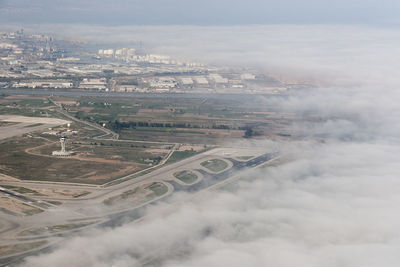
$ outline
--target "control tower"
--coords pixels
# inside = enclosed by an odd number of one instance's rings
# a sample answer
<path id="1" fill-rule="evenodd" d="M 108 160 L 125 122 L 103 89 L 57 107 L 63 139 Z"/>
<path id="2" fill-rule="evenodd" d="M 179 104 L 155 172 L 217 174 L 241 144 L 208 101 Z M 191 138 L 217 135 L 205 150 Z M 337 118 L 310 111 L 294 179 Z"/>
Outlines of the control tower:
<path id="1" fill-rule="evenodd" d="M 60 140 L 61 146 L 61 150 L 59 151 L 53 151 L 52 154 L 54 156 L 69 156 L 74 155 L 74 152 L 72 151 L 67 151 L 66 148 L 65 143 L 66 145 L 66 137 L 61 137 Z"/>

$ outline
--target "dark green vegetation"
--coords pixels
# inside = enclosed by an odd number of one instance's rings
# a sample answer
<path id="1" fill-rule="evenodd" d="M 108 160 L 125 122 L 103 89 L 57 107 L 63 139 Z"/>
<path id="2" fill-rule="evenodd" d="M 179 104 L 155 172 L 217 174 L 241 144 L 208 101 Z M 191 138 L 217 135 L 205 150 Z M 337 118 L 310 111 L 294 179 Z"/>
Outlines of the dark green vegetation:
<path id="1" fill-rule="evenodd" d="M 30 127 L 35 127 L 43 125 L 42 123 L 36 123 L 34 124 L 33 124 L 25 126 L 25 127 L 29 128 Z"/>
<path id="2" fill-rule="evenodd" d="M 175 177 L 185 183 L 190 184 L 194 183 L 197 180 L 198 176 L 192 172 L 187 170 L 183 170 L 185 171 L 181 171 L 174 174 Z"/>
<path id="3" fill-rule="evenodd" d="M 255 156 L 241 156 L 237 157 L 238 159 L 246 161 L 254 157 Z"/>
<path id="4" fill-rule="evenodd" d="M 225 161 L 218 159 L 211 159 L 213 160 L 208 160 L 201 163 L 202 166 L 214 172 L 219 172 L 227 168 L 228 166 L 228 165 Z"/>

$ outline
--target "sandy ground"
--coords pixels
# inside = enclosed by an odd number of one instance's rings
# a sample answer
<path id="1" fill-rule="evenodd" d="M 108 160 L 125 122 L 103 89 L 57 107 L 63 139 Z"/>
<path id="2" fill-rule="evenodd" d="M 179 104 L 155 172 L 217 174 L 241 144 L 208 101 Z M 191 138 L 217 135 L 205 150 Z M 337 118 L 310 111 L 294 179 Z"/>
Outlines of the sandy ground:
<path id="1" fill-rule="evenodd" d="M 95 172 L 89 173 L 87 173 L 81 176 L 76 177 L 73 179 L 84 179 L 93 181 L 100 180 L 104 180 L 111 177 L 116 177 L 125 175 L 128 173 L 132 173 L 135 171 L 139 170 L 140 169 L 136 166 L 128 166 L 124 168 L 123 168 L 118 171 L 105 174 L 101 175 L 95 175 L 94 176 Z"/>
<path id="2" fill-rule="evenodd" d="M 61 125 L 65 124 L 70 123 L 70 121 L 54 118 L 34 117 L 30 117 L 14 115 L 0 115 L 0 121 L 13 122 L 27 123 L 34 124 L 38 123 L 47 124 L 56 124 Z"/>
<path id="3" fill-rule="evenodd" d="M 168 149 L 161 149 L 155 148 L 152 148 L 144 150 L 144 152 L 153 153 L 168 153 L 171 151 Z"/>
<path id="4" fill-rule="evenodd" d="M 204 149 L 204 146 L 196 145 L 183 145 L 179 147 L 178 151 L 192 150 L 192 149 L 197 152 L 198 151 L 200 151 Z"/>
<path id="5" fill-rule="evenodd" d="M 39 193 L 49 197 L 62 198 L 72 198 L 77 197 L 80 195 L 85 194 L 85 195 L 90 193 L 89 191 L 81 190 L 67 190 L 69 189 L 64 190 L 53 188 L 34 188 L 36 187 L 30 188 L 29 186 L 29 189 L 33 190 Z"/>
<path id="6" fill-rule="evenodd" d="M 145 115 L 152 114 L 162 114 L 171 113 L 171 111 L 170 110 L 162 109 L 139 109 L 139 112 L 138 110 L 137 115 L 142 115 L 147 114 Z"/>
<path id="7" fill-rule="evenodd" d="M 60 104 L 67 105 L 76 105 L 77 103 L 77 101 L 65 100 L 62 100 L 58 101 L 54 101 L 55 104 L 60 105 Z"/>
<path id="8" fill-rule="evenodd" d="M 18 179 L 4 174 L 0 173 L 0 181 L 7 182 L 19 182 L 22 181 Z"/>
<path id="9" fill-rule="evenodd" d="M 0 197 L 0 208 L 10 211 L 14 213 L 22 215 L 26 215 L 25 212 L 33 210 L 37 210 L 39 209 L 30 206 L 20 201 L 7 197 Z"/>

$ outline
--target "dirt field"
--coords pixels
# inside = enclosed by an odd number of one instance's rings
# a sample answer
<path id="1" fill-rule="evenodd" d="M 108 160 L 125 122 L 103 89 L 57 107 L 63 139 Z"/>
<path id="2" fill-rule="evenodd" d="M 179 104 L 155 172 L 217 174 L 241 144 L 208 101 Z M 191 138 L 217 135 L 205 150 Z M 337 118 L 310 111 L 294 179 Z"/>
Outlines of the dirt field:
<path id="1" fill-rule="evenodd" d="M 5 197 L 0 197 L 0 210 L 4 211 L 6 213 L 10 213 L 25 216 L 33 215 L 42 212 L 42 210 L 35 207 L 33 207 L 13 198 Z"/>
<path id="2" fill-rule="evenodd" d="M 181 151 L 192 150 L 197 152 L 203 150 L 204 148 L 204 146 L 200 145 L 183 145 L 179 147 L 178 151 Z"/>
<path id="3" fill-rule="evenodd" d="M 110 181 L 123 175 L 129 173 L 144 169 L 147 165 L 123 162 L 115 160 L 111 161 L 102 158 L 100 162 L 95 159 L 88 159 L 82 160 L 71 158 L 63 158 L 48 156 L 33 155 L 25 152 L 26 149 L 46 144 L 46 140 L 35 138 L 22 137 L 16 139 L 1 143 L 0 148 L 1 151 L 8 151 L 8 153 L 0 153 L 0 172 L 8 176 L 14 177 L 23 180 L 35 180 L 65 182 L 88 183 L 101 184 Z"/>
<path id="4" fill-rule="evenodd" d="M 45 188 L 41 187 L 41 188 L 30 187 L 29 189 L 33 190 L 39 193 L 39 194 L 51 197 L 60 198 L 76 198 L 90 194 L 92 192 L 81 190 L 63 190 L 51 188 Z"/>
<path id="5" fill-rule="evenodd" d="M 21 179 L 17 179 L 13 177 L 0 173 L 0 181 L 11 182 L 21 181 L 19 180 Z"/>
<path id="6" fill-rule="evenodd" d="M 0 257 L 18 253 L 26 251 L 45 245 L 48 242 L 46 241 L 36 241 L 38 242 L 24 243 L 18 244 L 14 244 L 2 246 L 0 246 Z"/>
<path id="7" fill-rule="evenodd" d="M 139 111 L 137 113 L 138 116 L 152 114 L 166 114 L 171 113 L 171 111 L 167 109 L 139 109 Z"/>

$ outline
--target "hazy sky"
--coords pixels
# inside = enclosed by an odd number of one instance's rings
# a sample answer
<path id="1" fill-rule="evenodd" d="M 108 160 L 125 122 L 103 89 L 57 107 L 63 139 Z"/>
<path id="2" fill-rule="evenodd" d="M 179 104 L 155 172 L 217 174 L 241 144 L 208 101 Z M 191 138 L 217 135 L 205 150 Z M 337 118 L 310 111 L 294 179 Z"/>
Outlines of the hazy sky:
<path id="1" fill-rule="evenodd" d="M 393 0 L 282 0 L 278 1 L 272 0 L 205 0 L 201 1 L 187 0 L 116 0 L 112 1 L 106 0 L 41 0 L 36 1 L 28 0 L 0 0 L 0 21 L 10 23 L 80 23 L 110 25 L 144 24 L 157 25 L 183 24 L 188 25 L 224 25 L 247 24 L 280 24 L 284 23 L 295 24 L 397 24 L 399 20 L 398 16 L 400 9 L 399 1 Z"/>

